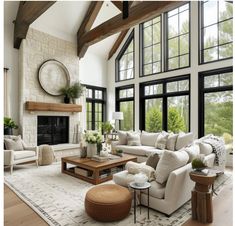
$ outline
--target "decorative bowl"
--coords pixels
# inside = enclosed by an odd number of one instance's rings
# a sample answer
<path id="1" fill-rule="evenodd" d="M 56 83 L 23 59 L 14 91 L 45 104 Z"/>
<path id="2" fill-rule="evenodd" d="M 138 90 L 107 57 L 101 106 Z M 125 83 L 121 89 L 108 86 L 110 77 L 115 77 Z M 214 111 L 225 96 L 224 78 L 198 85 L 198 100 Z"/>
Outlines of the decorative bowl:
<path id="1" fill-rule="evenodd" d="M 148 181 L 148 178 L 145 174 L 141 173 L 137 173 L 139 174 L 135 174 L 134 179 L 134 181 L 137 187 L 138 185 L 139 187 L 144 186 L 147 181 Z"/>

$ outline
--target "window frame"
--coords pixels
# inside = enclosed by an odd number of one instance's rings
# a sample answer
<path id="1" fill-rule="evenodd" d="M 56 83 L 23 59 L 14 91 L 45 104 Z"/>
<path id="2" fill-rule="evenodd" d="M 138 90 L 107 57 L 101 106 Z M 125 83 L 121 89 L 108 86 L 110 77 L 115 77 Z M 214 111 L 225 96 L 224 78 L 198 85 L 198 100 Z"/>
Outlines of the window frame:
<path id="1" fill-rule="evenodd" d="M 92 98 L 86 97 L 86 104 L 89 103 L 91 103 L 92 111 L 92 130 L 96 130 L 95 127 L 95 121 L 96 123 L 95 116 L 95 104 L 97 103 L 101 103 L 102 105 L 102 122 L 106 121 L 107 113 L 106 103 L 107 97 L 107 93 L 106 88 L 102 87 L 95 86 L 89 85 L 84 84 L 84 85 L 86 88 L 87 89 L 91 89 L 92 91 Z M 102 91 L 102 99 L 96 99 L 95 96 L 95 91 L 97 90 Z M 87 126 L 87 117 L 86 119 L 86 128 Z"/>
<path id="2" fill-rule="evenodd" d="M 133 130 L 135 130 L 135 88 L 134 84 L 129 84 L 131 85 L 120 86 L 115 88 L 115 111 L 120 111 L 120 103 L 122 102 L 133 101 Z M 120 90 L 130 89 L 128 88 L 133 88 L 133 97 L 121 98 L 120 99 L 119 95 Z M 119 128 L 121 131 L 121 122 L 119 122 Z"/>
<path id="3" fill-rule="evenodd" d="M 122 47 L 120 51 L 115 60 L 115 82 L 119 82 L 131 80 L 135 79 L 135 44 L 134 29 L 133 29 L 128 37 L 126 41 Z M 132 40 L 133 40 L 133 78 L 128 79 L 120 80 L 120 73 L 119 66 L 119 62 L 121 58 L 124 54 Z"/>
<path id="4" fill-rule="evenodd" d="M 205 49 L 203 49 L 204 45 L 204 31 L 203 33 L 204 26 L 203 28 L 204 15 L 202 7 L 203 3 L 202 1 L 198 1 L 198 64 L 201 65 L 202 65 L 210 63 L 222 61 L 226 60 L 233 59 L 233 56 L 221 59 L 214 60 L 212 61 L 204 62 L 204 51 Z M 218 48 L 217 53 L 218 54 L 217 56 L 219 59 L 219 46 L 222 46 L 231 43 L 233 44 L 233 41 L 231 42 L 220 45 L 219 44 L 217 45 L 206 49 L 210 49 L 214 47 L 216 47 Z M 233 16 L 232 18 L 226 19 L 210 25 L 205 27 L 208 27 L 217 24 L 219 27 L 219 24 L 223 22 L 232 19 L 233 21 Z M 219 31 L 217 35 L 218 40 L 218 44 L 219 42 Z M 216 3 L 219 4 L 219 1 Z"/>
<path id="5" fill-rule="evenodd" d="M 148 20 L 144 22 L 139 24 L 139 52 L 140 50 L 139 59 L 139 77 L 144 77 L 153 75 L 162 73 L 164 72 L 163 61 L 164 60 L 163 57 L 163 33 L 164 29 L 162 27 L 163 22 L 163 18 L 162 14 L 161 14 L 151 19 L 152 20 L 160 16 L 160 33 L 161 31 L 160 45 L 161 55 L 160 60 L 161 64 L 161 68 L 160 72 L 152 73 L 153 74 L 148 74 L 144 75 L 144 65 L 147 65 L 145 64 L 144 63 L 144 42 L 143 44 L 144 39 L 143 37 L 144 29 L 143 24 L 149 21 L 151 20 L 149 20 Z M 152 64 L 156 62 L 151 62 L 153 63 L 148 63 L 154 65 Z M 152 25 L 149 26 L 153 26 L 153 23 Z M 153 45 L 154 44 L 150 45 L 153 46 Z"/>
<path id="6" fill-rule="evenodd" d="M 218 92 L 229 91 L 233 91 L 233 85 L 219 87 L 215 87 L 205 88 L 204 85 L 204 78 L 207 76 L 214 75 L 218 74 L 225 73 L 233 72 L 233 68 L 231 65 L 230 67 L 222 68 L 199 72 L 198 91 L 198 136 L 199 138 L 204 136 L 205 132 L 205 94 L 208 93 Z"/>
<path id="7" fill-rule="evenodd" d="M 168 97 L 172 97 L 183 96 L 187 95 L 189 100 L 188 107 L 189 105 L 188 113 L 189 111 L 188 120 L 188 131 L 192 130 L 191 129 L 191 82 L 191 78 L 190 74 L 186 74 L 184 75 L 176 76 L 163 79 L 153 80 L 155 81 L 144 82 L 139 84 L 140 95 L 139 104 L 139 122 L 140 130 L 144 130 L 146 129 L 145 124 L 145 118 L 146 114 L 145 109 L 145 100 L 150 99 L 162 98 L 162 130 L 163 130 L 167 131 L 168 111 Z M 183 91 L 171 92 L 167 93 L 167 85 L 169 82 L 180 81 L 182 80 L 188 80 L 189 82 L 189 87 L 188 91 Z M 163 90 L 162 94 L 158 94 L 145 96 L 145 87 L 149 85 L 154 85 L 156 84 L 162 84 L 163 86 Z"/>
<path id="8" fill-rule="evenodd" d="M 186 68 L 190 68 L 191 66 L 191 9 L 191 2 L 186 2 L 186 3 L 169 11 L 165 13 L 164 14 L 164 25 L 163 23 L 164 31 L 164 39 L 165 43 L 164 44 L 164 71 L 167 72 L 184 69 Z M 181 67 L 173 69 L 168 69 L 168 52 L 169 48 L 168 43 L 168 30 L 169 32 L 168 25 L 168 14 L 169 12 L 178 8 L 189 3 L 189 9 L 188 7 L 189 15 L 189 32 L 187 33 L 189 37 L 189 53 L 188 51 L 189 59 L 189 65 L 184 67 Z M 174 57 L 171 58 L 173 58 L 183 56 L 188 54 L 181 54 L 183 55 L 178 55 Z M 175 36 L 174 38 L 176 37 L 180 38 L 179 37 L 183 35 L 177 35 L 179 36 Z M 178 13 L 177 13 L 178 15 L 180 14 Z M 182 34 L 184 35 L 186 34 Z M 179 54 L 179 51 L 178 52 Z"/>

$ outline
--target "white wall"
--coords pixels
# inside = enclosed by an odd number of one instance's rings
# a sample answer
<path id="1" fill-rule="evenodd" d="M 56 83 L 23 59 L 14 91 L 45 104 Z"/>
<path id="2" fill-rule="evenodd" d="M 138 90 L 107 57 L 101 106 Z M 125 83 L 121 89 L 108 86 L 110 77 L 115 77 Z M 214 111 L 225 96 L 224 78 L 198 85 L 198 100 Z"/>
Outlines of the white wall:
<path id="1" fill-rule="evenodd" d="M 131 31 L 131 28 L 117 51 L 114 55 L 108 62 L 108 73 L 107 81 L 108 85 L 107 90 L 107 94 L 108 98 L 107 102 L 108 110 L 108 120 L 111 120 L 111 115 L 114 110 L 115 112 L 115 87 L 131 84 L 135 84 L 135 129 L 138 130 L 139 128 L 139 83 L 159 79 L 175 76 L 190 74 L 191 76 L 191 119 L 190 124 L 191 130 L 196 138 L 198 135 L 198 118 L 198 72 L 203 71 L 230 66 L 233 64 L 231 59 L 202 65 L 198 65 L 198 8 L 198 4 L 196 1 L 192 1 L 191 4 L 191 63 L 191 67 L 179 70 L 169 72 L 165 72 L 155 75 L 144 77 L 139 77 L 139 54 L 140 56 L 139 47 L 139 26 L 135 26 L 135 64 L 135 79 L 131 80 L 119 82 L 115 82 L 115 59 L 129 35 Z"/>
<path id="2" fill-rule="evenodd" d="M 7 1 L 9 2 L 4 2 L 4 67 L 9 68 L 8 75 L 8 81 L 9 103 L 9 114 L 8 116 L 13 118 L 16 122 L 18 125 L 19 120 L 18 107 L 19 109 L 18 88 L 18 79 L 19 75 L 18 70 L 19 66 L 18 65 L 19 61 L 18 60 L 18 50 L 13 48 L 13 41 L 14 25 L 12 22 L 15 18 L 17 11 L 19 2 L 13 2 Z"/>
<path id="3" fill-rule="evenodd" d="M 106 87 L 107 71 L 107 66 L 106 68 L 107 63 L 106 59 L 103 57 L 99 55 L 95 54 L 91 52 L 87 52 L 84 57 L 84 58 L 81 59 L 79 63 L 79 71 L 80 79 L 81 83 L 86 84 L 103 87 Z"/>

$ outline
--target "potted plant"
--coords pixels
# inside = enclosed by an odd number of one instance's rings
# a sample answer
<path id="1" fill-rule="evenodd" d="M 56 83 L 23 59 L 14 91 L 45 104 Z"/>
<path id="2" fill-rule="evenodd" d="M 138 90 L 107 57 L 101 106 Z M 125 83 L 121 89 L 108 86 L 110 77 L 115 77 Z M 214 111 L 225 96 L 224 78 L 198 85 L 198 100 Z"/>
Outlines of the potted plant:
<path id="1" fill-rule="evenodd" d="M 105 134 L 110 134 L 113 128 L 112 124 L 108 121 L 107 122 L 103 122 L 102 125 L 102 129 Z"/>
<path id="2" fill-rule="evenodd" d="M 60 89 L 61 95 L 64 95 L 64 103 L 70 103 L 71 98 L 74 104 L 76 102 L 75 99 L 79 98 L 83 94 L 84 88 L 81 84 L 80 82 L 77 82 L 75 83 L 71 86 L 67 86 Z"/>
<path id="3" fill-rule="evenodd" d="M 87 141 L 87 157 L 92 157 L 92 156 L 97 154 L 97 144 L 98 146 L 100 145 L 102 141 L 102 137 L 101 134 L 95 131 L 87 131 L 84 136 L 85 138 L 86 143 Z"/>
<path id="4" fill-rule="evenodd" d="M 203 156 L 198 156 L 193 159 L 191 165 L 192 163 L 192 168 L 197 171 L 201 171 L 207 167 L 207 165 L 205 161 Z"/>
<path id="5" fill-rule="evenodd" d="M 14 121 L 13 119 L 12 121 L 12 119 L 8 117 L 4 117 L 4 134 L 7 135 L 13 135 L 13 129 L 17 129 L 18 127 Z"/>
<path id="6" fill-rule="evenodd" d="M 64 97 L 64 103 L 70 104 L 68 103 L 70 103 L 71 89 L 69 86 L 65 86 L 67 87 L 64 87 L 60 89 L 61 95 L 65 96 Z"/>
<path id="7" fill-rule="evenodd" d="M 78 82 L 74 83 L 71 87 L 70 85 L 70 98 L 72 98 L 73 103 L 76 103 L 76 99 L 81 97 L 82 93 L 83 95 L 84 88 L 81 84 L 80 82 Z"/>
<path id="8" fill-rule="evenodd" d="M 123 155 L 123 150 L 119 149 L 117 150 L 116 151 L 116 155 L 120 156 L 121 158 Z"/>

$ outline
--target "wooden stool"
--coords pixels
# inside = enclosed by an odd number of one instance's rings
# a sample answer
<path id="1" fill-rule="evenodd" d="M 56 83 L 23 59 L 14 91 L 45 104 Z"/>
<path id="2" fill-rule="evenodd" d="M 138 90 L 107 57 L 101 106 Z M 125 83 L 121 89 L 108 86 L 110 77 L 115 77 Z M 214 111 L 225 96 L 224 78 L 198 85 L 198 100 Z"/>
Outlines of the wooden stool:
<path id="1" fill-rule="evenodd" d="M 213 184 L 216 177 L 216 174 L 212 173 L 214 174 L 203 175 L 199 173 L 191 172 L 190 175 L 191 181 L 192 179 L 195 183 L 196 182 L 194 190 L 192 192 L 191 205 L 192 203 L 192 219 L 197 220 L 202 223 L 212 223 L 213 219 L 212 198 L 212 191 L 210 191 L 210 188 L 212 184 Z"/>

